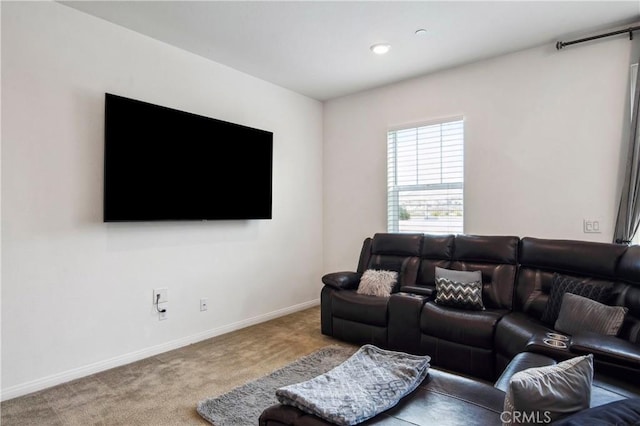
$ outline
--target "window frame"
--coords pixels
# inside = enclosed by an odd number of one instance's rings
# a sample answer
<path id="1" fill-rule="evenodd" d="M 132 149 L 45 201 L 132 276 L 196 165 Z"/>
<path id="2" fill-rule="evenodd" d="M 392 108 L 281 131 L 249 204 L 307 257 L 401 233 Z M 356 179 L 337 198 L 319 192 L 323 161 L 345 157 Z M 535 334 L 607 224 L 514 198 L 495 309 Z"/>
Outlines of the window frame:
<path id="1" fill-rule="evenodd" d="M 400 193 L 408 191 L 453 190 L 460 190 L 462 197 L 462 227 L 459 232 L 464 233 L 464 219 L 465 215 L 464 202 L 465 164 L 465 120 L 463 115 L 439 118 L 431 120 L 392 126 L 387 129 L 387 232 L 399 233 L 400 232 L 418 232 L 416 231 L 400 231 L 400 214 L 401 210 L 400 201 Z M 456 122 L 461 122 L 462 136 L 462 182 L 448 182 L 402 185 L 397 185 L 398 177 L 398 159 L 397 138 L 395 142 L 396 146 L 393 149 L 393 158 L 391 158 L 392 150 L 390 146 L 390 140 L 392 131 L 397 137 L 397 132 L 405 130 L 417 129 L 424 127 L 453 123 Z M 427 233 L 438 234 L 446 234 L 451 232 L 426 231 Z M 391 184 L 391 178 L 392 174 L 394 178 L 394 185 Z M 441 158 L 440 163 L 440 167 L 442 170 L 443 163 Z M 442 145 L 440 148 L 440 155 L 442 155 Z M 394 164 L 390 164 L 393 159 Z"/>

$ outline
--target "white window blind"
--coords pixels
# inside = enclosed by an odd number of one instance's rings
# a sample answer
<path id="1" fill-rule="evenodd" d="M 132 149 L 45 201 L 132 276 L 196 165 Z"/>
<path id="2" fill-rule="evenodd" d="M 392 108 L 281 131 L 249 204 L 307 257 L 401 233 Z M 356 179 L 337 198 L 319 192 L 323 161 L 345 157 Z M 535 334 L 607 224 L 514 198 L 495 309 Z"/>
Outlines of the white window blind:
<path id="1" fill-rule="evenodd" d="M 462 119 L 421 126 L 389 131 L 388 136 L 388 232 L 411 232 L 435 234 L 456 234 L 463 233 L 464 136 Z"/>

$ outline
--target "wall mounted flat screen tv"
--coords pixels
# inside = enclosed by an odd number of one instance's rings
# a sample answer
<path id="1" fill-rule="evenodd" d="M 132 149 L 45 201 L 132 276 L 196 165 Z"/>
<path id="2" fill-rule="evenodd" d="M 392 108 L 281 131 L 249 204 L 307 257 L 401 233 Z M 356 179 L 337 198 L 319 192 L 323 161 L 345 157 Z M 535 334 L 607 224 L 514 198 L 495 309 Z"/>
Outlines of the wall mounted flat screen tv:
<path id="1" fill-rule="evenodd" d="M 273 133 L 127 98 L 107 93 L 105 97 L 104 216 L 104 222 L 272 219 L 272 173 Z"/>

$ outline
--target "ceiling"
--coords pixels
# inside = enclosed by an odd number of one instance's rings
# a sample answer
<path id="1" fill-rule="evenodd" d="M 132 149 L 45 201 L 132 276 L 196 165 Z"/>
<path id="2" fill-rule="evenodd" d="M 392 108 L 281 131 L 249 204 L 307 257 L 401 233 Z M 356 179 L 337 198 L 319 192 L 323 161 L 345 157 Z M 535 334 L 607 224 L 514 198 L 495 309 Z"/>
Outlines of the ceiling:
<path id="1" fill-rule="evenodd" d="M 548 43 L 552 47 L 557 40 L 580 38 L 595 31 L 605 31 L 640 20 L 640 0 L 628 1 L 421 1 L 415 2 L 393 1 L 289 1 L 281 2 L 259 1 L 65 1 L 61 3 L 212 60 L 248 74 L 319 100 L 325 100 L 499 55 Z M 392 49 L 384 56 L 376 56 L 368 49 L 373 43 L 388 42 Z M 427 29 L 427 34 L 420 36 L 414 34 L 417 29 Z"/>

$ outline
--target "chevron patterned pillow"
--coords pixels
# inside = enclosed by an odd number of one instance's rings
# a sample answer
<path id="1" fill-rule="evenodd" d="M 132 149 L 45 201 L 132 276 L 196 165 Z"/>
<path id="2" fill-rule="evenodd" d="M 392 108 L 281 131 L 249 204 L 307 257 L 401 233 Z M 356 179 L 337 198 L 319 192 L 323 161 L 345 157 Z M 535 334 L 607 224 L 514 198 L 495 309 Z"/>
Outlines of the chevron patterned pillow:
<path id="1" fill-rule="evenodd" d="M 440 305 L 471 310 L 485 310 L 482 300 L 482 283 L 478 281 L 467 283 L 462 283 L 441 277 L 436 277 L 436 288 L 437 292 L 435 302 Z"/>

